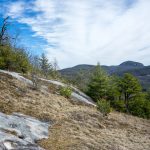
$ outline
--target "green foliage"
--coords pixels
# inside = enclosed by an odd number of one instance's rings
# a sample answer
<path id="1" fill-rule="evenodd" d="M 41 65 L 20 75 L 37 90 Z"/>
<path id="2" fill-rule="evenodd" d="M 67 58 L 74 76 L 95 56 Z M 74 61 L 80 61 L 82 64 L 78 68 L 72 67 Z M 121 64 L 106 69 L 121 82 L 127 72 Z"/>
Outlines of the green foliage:
<path id="1" fill-rule="evenodd" d="M 71 88 L 67 86 L 68 87 L 61 87 L 60 91 L 60 95 L 61 95 L 67 98 L 70 98 L 72 93 L 72 89 Z"/>
<path id="2" fill-rule="evenodd" d="M 135 94 L 135 95 L 140 92 L 141 92 L 141 86 L 137 78 L 136 78 L 132 75 L 128 73 L 124 74 L 124 75 L 120 83 L 121 91 L 125 93 L 124 94 L 128 97 L 131 95 Z"/>
<path id="3" fill-rule="evenodd" d="M 1 24 L 0 35 L 0 69 L 5 69 L 7 70 L 19 72 L 26 73 L 31 69 L 31 67 L 28 54 L 27 53 L 24 49 L 17 48 L 12 44 L 10 39 L 14 39 L 9 36 L 7 31 L 9 26 L 9 22 L 8 21 L 9 17 L 6 17 L 3 21 L 2 26 Z"/>
<path id="4" fill-rule="evenodd" d="M 110 102 L 109 102 L 104 99 L 101 99 L 97 101 L 97 107 L 99 111 L 104 115 L 102 116 L 106 116 L 110 113 L 111 109 L 110 106 Z"/>
<path id="5" fill-rule="evenodd" d="M 88 86 L 88 89 L 87 94 L 92 97 L 95 101 L 97 101 L 98 108 L 105 116 L 110 110 L 110 105 L 118 111 L 123 112 L 127 112 L 134 115 L 145 118 L 150 118 L 150 92 L 147 92 L 146 97 L 142 93 L 142 89 L 140 84 L 138 80 L 132 75 L 128 73 L 124 74 L 125 75 L 121 78 L 110 76 L 109 78 L 106 73 L 101 69 L 99 63 L 96 67 L 90 82 Z M 110 103 L 107 101 L 102 99 L 106 99 L 110 101 Z"/>
<path id="6" fill-rule="evenodd" d="M 138 98 L 139 97 L 141 93 L 141 89 L 142 89 L 140 84 L 138 80 L 132 75 L 128 73 L 126 73 L 120 81 L 118 86 L 119 86 L 120 91 L 123 95 L 125 103 L 127 113 L 129 111 L 128 107 L 129 103 L 130 100 L 134 98 Z"/>
<path id="7" fill-rule="evenodd" d="M 52 62 L 49 62 L 48 58 L 44 55 L 46 54 L 42 54 L 40 58 L 34 58 L 35 60 L 33 60 L 34 62 L 32 63 L 34 67 L 33 68 L 36 72 L 40 72 L 41 75 L 44 75 L 45 78 L 59 79 L 61 78 L 60 75 L 57 70 L 58 68 L 57 60 L 56 59 Z M 36 60 L 37 60 L 38 61 L 34 61 Z"/>
<path id="8" fill-rule="evenodd" d="M 0 45 L 0 68 L 2 69 L 6 69 L 4 68 L 8 69 L 10 66 L 11 65 L 12 65 L 14 57 L 13 59 L 12 54 L 11 47 L 7 45 L 5 46 Z"/>
<path id="9" fill-rule="evenodd" d="M 118 84 L 120 80 L 118 77 L 114 76 L 110 76 L 109 78 L 109 82 L 107 95 L 107 99 L 112 100 L 110 101 L 118 100 L 121 96 L 121 94 Z"/>
<path id="10" fill-rule="evenodd" d="M 150 100 L 150 90 L 149 88 L 146 94 L 146 98 L 149 102 Z"/>
<path id="11" fill-rule="evenodd" d="M 129 110 L 132 115 L 138 116 L 144 118 L 148 118 L 149 120 L 150 116 L 150 102 L 147 100 L 143 98 L 137 98 L 137 99 L 130 101 L 129 106 Z"/>
<path id="12" fill-rule="evenodd" d="M 91 78 L 91 80 L 88 86 L 87 94 L 96 101 L 99 99 L 107 98 L 106 97 L 108 89 L 108 80 L 109 80 L 107 75 L 102 69 L 99 64 L 95 67 L 95 68 L 94 72 Z"/>
<path id="13" fill-rule="evenodd" d="M 20 72 L 25 73 L 29 71 L 31 67 L 29 60 L 28 55 L 25 50 L 21 49 L 17 49 L 12 47 L 9 45 L 1 45 L 0 48 L 0 68 L 2 69 L 6 69 L 12 71 Z"/>
<path id="14" fill-rule="evenodd" d="M 51 65 L 48 60 L 44 53 L 40 56 L 42 57 L 39 59 L 40 68 L 45 77 L 47 78 L 50 71 L 52 67 L 51 66 Z"/>
<path id="15" fill-rule="evenodd" d="M 124 101 L 122 100 L 113 100 L 112 102 L 111 100 L 111 105 L 114 109 L 115 107 L 115 110 L 121 112 L 125 112 L 126 111 Z"/>
<path id="16" fill-rule="evenodd" d="M 86 83 L 87 83 L 84 72 L 81 68 L 77 73 L 74 79 L 74 83 L 80 88 L 78 89 L 85 90 L 86 88 Z"/>
<path id="17" fill-rule="evenodd" d="M 148 93 L 146 94 L 142 93 L 140 84 L 139 83 L 137 79 L 133 76 L 129 74 L 125 74 L 124 77 L 119 80 L 118 85 L 118 89 L 121 94 L 119 98 L 120 99 L 111 100 L 111 106 L 117 110 L 118 111 L 123 112 L 127 112 L 133 115 L 145 118 L 150 118 L 150 101 L 148 100 L 149 95 Z"/>
<path id="18" fill-rule="evenodd" d="M 29 57 L 26 51 L 22 49 L 17 49 L 14 51 L 15 59 L 14 66 L 14 70 L 16 70 L 18 72 L 26 73 L 30 71 L 31 67 L 30 60 L 29 62 Z"/>

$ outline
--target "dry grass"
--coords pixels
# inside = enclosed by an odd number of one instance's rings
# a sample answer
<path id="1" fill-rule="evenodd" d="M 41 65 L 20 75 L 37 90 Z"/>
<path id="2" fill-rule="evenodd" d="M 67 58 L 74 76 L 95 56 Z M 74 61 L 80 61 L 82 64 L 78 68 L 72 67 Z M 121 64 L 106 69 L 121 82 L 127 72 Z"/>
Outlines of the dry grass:
<path id="1" fill-rule="evenodd" d="M 48 90 L 45 88 L 40 91 L 36 91 L 24 84 L 8 76 L 0 74 L 0 110 L 6 113 L 19 112 L 36 117 L 42 120 L 47 121 L 53 121 L 53 126 L 49 130 L 49 138 L 38 142 L 42 147 L 48 150 L 150 150 L 150 121 L 131 116 L 126 115 L 121 113 L 113 112 L 107 117 L 105 119 L 96 109 L 96 108 L 74 103 L 70 100 L 56 94 L 54 87 L 48 87 Z"/>

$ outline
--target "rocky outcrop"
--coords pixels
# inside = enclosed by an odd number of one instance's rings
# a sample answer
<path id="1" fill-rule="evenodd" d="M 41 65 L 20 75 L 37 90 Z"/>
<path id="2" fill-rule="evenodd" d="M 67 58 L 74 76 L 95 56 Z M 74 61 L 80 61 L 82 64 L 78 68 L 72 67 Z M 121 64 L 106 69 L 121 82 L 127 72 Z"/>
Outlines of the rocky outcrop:
<path id="1" fill-rule="evenodd" d="M 96 106 L 90 97 L 85 94 L 76 88 L 72 86 L 69 87 L 71 87 L 73 91 L 71 95 L 72 99 L 77 101 L 91 105 Z M 39 79 L 41 80 L 51 84 L 55 84 L 54 85 L 63 87 L 67 86 L 67 85 L 58 81 L 44 79 L 42 78 Z"/>
<path id="2" fill-rule="evenodd" d="M 22 114 L 15 113 L 11 115 L 7 115 L 2 113 L 0 113 L 0 150 L 12 150 L 10 149 L 17 150 L 44 150 L 36 144 L 37 141 L 46 138 L 48 138 L 48 129 L 51 124 L 50 122 L 42 122 L 32 117 L 27 116 Z"/>
<path id="3" fill-rule="evenodd" d="M 19 80 L 20 81 L 21 81 L 27 84 L 33 84 L 31 80 L 25 78 L 18 73 L 14 72 L 7 71 L 3 70 L 0 69 L 0 73 L 8 74 L 9 75 Z"/>
<path id="4" fill-rule="evenodd" d="M 71 96 L 73 100 L 77 101 L 90 105 L 96 106 L 95 104 L 90 97 L 85 94 L 76 88 L 72 86 L 71 87 L 73 91 Z M 33 85 L 33 82 L 30 80 L 20 75 L 19 73 L 6 71 L 2 70 L 0 70 L 1 73 L 4 73 L 10 75 L 15 78 L 18 79 L 18 80 L 23 82 L 27 84 Z M 52 84 L 57 86 L 61 86 L 62 87 L 67 86 L 67 85 L 61 82 L 53 80 L 49 80 L 41 78 L 39 78 L 39 80 Z"/>

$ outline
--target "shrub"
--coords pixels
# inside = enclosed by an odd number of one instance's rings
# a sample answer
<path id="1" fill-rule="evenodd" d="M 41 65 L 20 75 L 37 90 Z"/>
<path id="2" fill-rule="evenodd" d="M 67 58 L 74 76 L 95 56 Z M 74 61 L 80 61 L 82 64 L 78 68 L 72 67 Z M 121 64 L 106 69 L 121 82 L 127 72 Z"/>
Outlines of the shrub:
<path id="1" fill-rule="evenodd" d="M 150 100 L 150 90 L 149 88 L 146 94 L 146 98 L 149 102 Z"/>
<path id="2" fill-rule="evenodd" d="M 139 98 L 139 99 L 132 100 L 129 104 L 129 112 L 133 115 L 144 118 L 150 118 L 150 102 L 147 100 L 143 98 Z"/>
<path id="3" fill-rule="evenodd" d="M 112 101 L 111 102 L 111 106 L 117 111 L 121 112 L 125 112 L 126 111 L 124 101 L 122 100 L 114 100 Z"/>
<path id="4" fill-rule="evenodd" d="M 5 69 L 7 70 L 19 72 L 24 73 L 28 73 L 26 72 L 30 71 L 31 66 L 29 61 L 29 57 L 26 51 L 22 49 L 17 49 L 7 45 L 1 46 L 0 44 L 0 67 L 1 69 Z"/>
<path id="5" fill-rule="evenodd" d="M 72 89 L 71 88 L 67 86 L 68 87 L 61 87 L 60 91 L 60 95 L 61 95 L 67 98 L 70 98 L 72 93 Z"/>
<path id="6" fill-rule="evenodd" d="M 102 99 L 97 102 L 97 107 L 99 111 L 104 115 L 102 116 L 107 116 L 110 112 L 111 110 L 110 106 L 110 102 L 109 102 L 104 99 Z"/>

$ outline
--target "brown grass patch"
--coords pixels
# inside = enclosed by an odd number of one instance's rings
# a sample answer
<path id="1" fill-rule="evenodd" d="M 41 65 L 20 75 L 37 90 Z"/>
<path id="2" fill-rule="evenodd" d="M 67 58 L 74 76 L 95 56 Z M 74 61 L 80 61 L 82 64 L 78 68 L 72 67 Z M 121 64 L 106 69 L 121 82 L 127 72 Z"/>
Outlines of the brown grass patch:
<path id="1" fill-rule="evenodd" d="M 53 124 L 51 128 L 49 128 L 49 138 L 38 141 L 39 145 L 48 150 L 109 150 L 107 149 L 116 150 L 149 150 L 150 146 L 150 121 L 131 116 L 116 112 L 112 112 L 109 116 L 105 118 L 98 112 L 96 108 L 79 103 L 73 103 L 72 100 L 64 98 L 64 97 L 57 94 L 57 88 L 52 86 L 48 84 L 43 83 L 41 84 L 48 87 L 48 89 L 37 90 L 33 90 L 29 87 L 23 83 L 19 81 L 8 76 L 2 75 L 0 73 L 0 110 L 5 113 L 19 112 L 28 115 L 38 118 L 44 121 L 53 121 Z M 17 93 L 19 88 L 19 94 Z"/>

